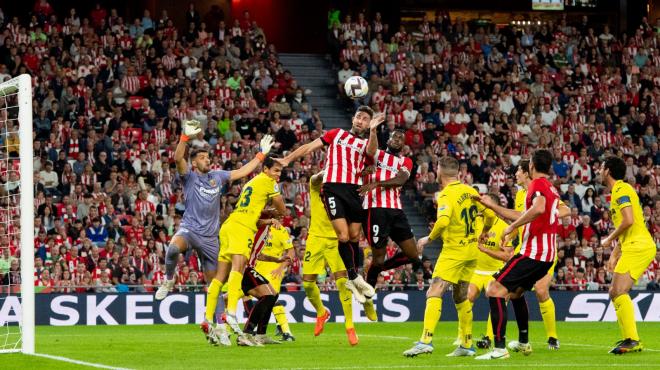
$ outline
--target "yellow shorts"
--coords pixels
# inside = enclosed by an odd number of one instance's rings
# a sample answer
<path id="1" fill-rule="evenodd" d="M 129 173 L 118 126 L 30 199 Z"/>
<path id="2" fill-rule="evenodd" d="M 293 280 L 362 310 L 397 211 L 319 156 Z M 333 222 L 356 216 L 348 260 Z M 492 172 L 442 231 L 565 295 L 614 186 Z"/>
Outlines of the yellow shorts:
<path id="1" fill-rule="evenodd" d="M 460 281 L 469 282 L 473 275 L 477 264 L 477 259 L 469 260 L 458 260 L 446 258 L 443 258 L 441 253 L 433 272 L 432 278 L 441 278 L 441 279 L 451 283 L 456 284 Z"/>
<path id="2" fill-rule="evenodd" d="M 226 223 L 222 225 L 220 232 L 220 250 L 218 258 L 218 261 L 225 262 L 232 262 L 232 255 L 242 255 L 249 259 L 254 241 L 255 232 L 247 227 L 236 223 Z"/>
<path id="3" fill-rule="evenodd" d="M 479 292 L 482 292 L 486 290 L 490 281 L 494 280 L 494 277 L 490 274 L 485 274 L 477 273 L 475 272 L 472 276 L 470 280 L 470 284 L 475 285 Z"/>
<path id="4" fill-rule="evenodd" d="M 273 287 L 278 294 L 280 292 L 282 279 L 284 274 L 281 275 L 277 278 L 273 277 L 271 273 L 275 270 L 280 267 L 281 263 L 273 262 L 262 261 L 258 261 L 255 267 L 255 270 L 267 279 Z"/>
<path id="5" fill-rule="evenodd" d="M 303 261 L 303 274 L 308 275 L 316 275 L 324 273 L 326 262 L 330 269 L 334 273 L 347 270 L 346 269 L 338 251 L 338 242 L 336 238 L 327 238 L 310 235 L 307 240 L 306 245 L 306 249 Z"/>
<path id="6" fill-rule="evenodd" d="M 651 245 L 650 247 L 642 249 L 628 250 L 622 251 L 621 255 L 615 267 L 614 272 L 617 273 L 624 274 L 629 273 L 636 283 L 639 278 L 646 270 L 655 257 L 656 251 L 655 245 Z"/>

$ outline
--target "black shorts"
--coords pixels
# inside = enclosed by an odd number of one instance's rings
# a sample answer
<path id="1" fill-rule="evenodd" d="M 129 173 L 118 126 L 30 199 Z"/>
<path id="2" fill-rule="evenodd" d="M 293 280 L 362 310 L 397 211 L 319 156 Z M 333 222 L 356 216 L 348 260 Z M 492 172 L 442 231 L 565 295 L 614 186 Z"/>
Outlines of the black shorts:
<path id="1" fill-rule="evenodd" d="M 363 231 L 371 247 L 377 249 L 384 248 L 387 244 L 389 237 L 397 244 L 406 240 L 414 238 L 412 231 L 406 216 L 403 210 L 387 208 L 371 208 L 366 211 L 367 222 L 363 224 Z"/>
<path id="2" fill-rule="evenodd" d="M 322 195 L 325 207 L 330 220 L 342 219 L 346 219 L 348 223 L 364 223 L 364 210 L 362 206 L 362 199 L 358 192 L 359 186 L 353 184 L 331 183 L 327 183 L 322 185 Z"/>
<path id="3" fill-rule="evenodd" d="M 535 260 L 519 254 L 515 254 L 493 277 L 500 283 L 507 288 L 508 292 L 514 292 L 520 287 L 526 290 L 531 290 L 537 281 L 546 276 L 553 263 L 554 262 L 546 262 Z"/>
<path id="4" fill-rule="evenodd" d="M 269 280 L 262 275 L 253 268 L 251 267 L 246 267 L 243 276 L 241 284 L 241 288 L 246 296 L 249 291 L 256 288 L 261 285 L 269 284 Z"/>

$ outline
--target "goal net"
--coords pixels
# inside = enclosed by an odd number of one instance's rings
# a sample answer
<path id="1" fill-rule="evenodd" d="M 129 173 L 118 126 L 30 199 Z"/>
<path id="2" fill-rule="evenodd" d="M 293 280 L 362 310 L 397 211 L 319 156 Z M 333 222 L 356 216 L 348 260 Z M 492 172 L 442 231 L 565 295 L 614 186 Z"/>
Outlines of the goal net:
<path id="1" fill-rule="evenodd" d="M 21 351 L 25 353 L 34 353 L 34 301 L 34 206 L 32 111 L 32 96 L 31 79 L 29 75 L 22 75 L 0 84 L 0 353 Z"/>

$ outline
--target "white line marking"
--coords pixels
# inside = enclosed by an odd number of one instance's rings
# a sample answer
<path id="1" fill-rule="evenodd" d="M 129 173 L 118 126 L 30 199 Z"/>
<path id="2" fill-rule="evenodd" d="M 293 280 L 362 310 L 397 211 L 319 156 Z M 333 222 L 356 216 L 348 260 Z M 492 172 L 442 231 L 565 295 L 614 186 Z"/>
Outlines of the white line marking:
<path id="1" fill-rule="evenodd" d="M 50 359 L 60 361 L 91 367 L 104 369 L 117 370 L 132 370 L 130 369 L 117 367 L 100 364 L 76 360 L 65 357 L 39 353 L 34 353 L 33 356 L 41 357 Z"/>

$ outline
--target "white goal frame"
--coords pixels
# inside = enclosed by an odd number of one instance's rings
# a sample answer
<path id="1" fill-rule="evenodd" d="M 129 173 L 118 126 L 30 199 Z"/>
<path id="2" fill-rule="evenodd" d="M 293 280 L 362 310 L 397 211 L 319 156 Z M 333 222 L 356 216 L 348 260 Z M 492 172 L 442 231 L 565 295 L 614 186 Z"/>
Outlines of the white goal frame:
<path id="1" fill-rule="evenodd" d="M 20 200 L 20 259 L 21 279 L 20 294 L 21 298 L 20 327 L 21 349 L 0 350 L 0 353 L 7 352 L 21 352 L 27 354 L 35 354 L 35 305 L 34 272 L 34 208 L 33 141 L 32 102 L 32 80 L 30 75 L 24 74 L 0 84 L 0 96 L 14 94 L 15 90 L 11 86 L 17 87 L 19 132 Z"/>

